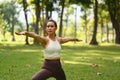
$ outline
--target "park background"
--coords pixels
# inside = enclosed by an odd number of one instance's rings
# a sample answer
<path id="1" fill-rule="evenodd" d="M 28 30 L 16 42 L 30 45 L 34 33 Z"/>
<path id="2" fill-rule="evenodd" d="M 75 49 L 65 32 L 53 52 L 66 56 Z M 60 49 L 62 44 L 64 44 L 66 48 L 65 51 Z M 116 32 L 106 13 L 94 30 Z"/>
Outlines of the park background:
<path id="1" fill-rule="evenodd" d="M 73 37 L 78 38 L 84 40 L 81 42 L 69 42 L 62 45 L 63 50 L 61 52 L 61 62 L 66 74 L 67 80 L 120 80 L 120 75 L 119 77 L 120 71 L 120 35 L 120 1 L 118 0 L 0 0 L 0 80 L 30 80 L 32 76 L 35 72 L 39 71 L 41 66 L 42 66 L 43 60 L 43 48 L 33 39 L 26 36 L 21 36 L 15 35 L 15 32 L 24 31 L 29 31 L 34 32 L 42 36 L 46 35 L 45 32 L 45 24 L 47 20 L 52 19 L 56 20 L 58 25 L 57 36 L 64 37 Z M 54 78 L 51 78 L 47 80 L 54 80 Z"/>

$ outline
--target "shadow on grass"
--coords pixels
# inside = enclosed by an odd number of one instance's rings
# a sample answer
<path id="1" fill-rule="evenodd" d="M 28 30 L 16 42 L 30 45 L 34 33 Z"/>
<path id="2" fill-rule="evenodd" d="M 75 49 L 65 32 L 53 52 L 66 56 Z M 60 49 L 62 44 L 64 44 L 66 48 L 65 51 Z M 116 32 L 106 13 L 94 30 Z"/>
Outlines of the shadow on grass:
<path id="1" fill-rule="evenodd" d="M 21 44 L 17 45 L 5 44 L 4 45 L 0 45 L 0 76 L 1 80 L 30 80 L 31 76 L 37 71 L 39 70 L 41 65 L 43 61 L 43 53 L 41 47 L 42 46 L 28 45 L 19 45 Z"/>
<path id="2" fill-rule="evenodd" d="M 64 62 L 63 60 L 64 65 L 62 66 L 65 66 L 66 73 L 68 74 L 70 78 L 68 79 L 73 80 L 73 79 L 80 80 L 109 80 L 111 78 L 112 80 L 116 80 L 120 79 L 119 74 L 118 76 L 118 72 L 120 75 L 120 67 L 119 69 L 120 63 L 120 52 L 119 54 L 120 50 L 120 46 L 113 45 L 109 46 L 105 45 L 107 46 L 88 46 L 80 45 L 82 46 L 76 45 L 78 46 L 70 45 L 72 46 L 63 45 L 63 50 L 61 55 L 62 55 Z M 72 75 L 73 73 L 77 75 Z M 110 77 L 107 77 L 108 76 Z"/>
<path id="3" fill-rule="evenodd" d="M 120 63 L 120 56 L 119 54 L 120 50 L 120 46 L 113 45 L 109 46 L 99 46 L 73 45 L 62 45 L 61 58 L 62 65 L 65 71 L 67 78 L 67 80 L 112 80 L 118 80 L 120 79 L 119 75 L 120 73 L 120 67 L 119 69 Z M 42 65 L 43 61 L 43 49 L 41 46 L 31 45 L 23 45 L 19 44 L 17 45 L 5 44 L 3 45 L 4 44 L 0 45 L 0 69 L 1 73 L 0 77 L 2 77 L 2 79 L 9 80 L 7 79 L 12 80 L 16 79 L 19 80 L 21 77 L 22 79 L 20 80 L 29 80 L 33 74 L 39 70 Z M 22 74 L 18 75 L 16 75 L 20 73 Z M 29 74 L 26 74 L 27 73 Z"/>

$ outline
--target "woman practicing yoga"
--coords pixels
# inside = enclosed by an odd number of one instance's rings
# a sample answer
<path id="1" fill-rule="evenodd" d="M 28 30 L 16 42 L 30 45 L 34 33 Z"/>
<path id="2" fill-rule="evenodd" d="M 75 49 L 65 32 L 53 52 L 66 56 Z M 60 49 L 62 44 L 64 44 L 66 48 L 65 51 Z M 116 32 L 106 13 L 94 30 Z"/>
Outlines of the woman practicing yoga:
<path id="1" fill-rule="evenodd" d="M 57 78 L 55 79 L 58 80 L 66 80 L 66 77 L 60 62 L 60 57 L 61 45 L 59 44 L 65 43 L 69 41 L 82 41 L 76 38 L 64 38 L 58 37 L 56 36 L 55 32 L 57 29 L 57 23 L 53 20 L 49 20 L 46 24 L 46 28 L 47 36 L 39 36 L 39 35 L 32 32 L 25 32 L 27 31 L 21 32 L 16 32 L 17 35 L 26 35 L 30 37 L 34 38 L 43 46 L 44 50 L 44 63 L 40 71 L 35 74 L 32 78 L 32 80 L 46 80 L 51 77 Z"/>

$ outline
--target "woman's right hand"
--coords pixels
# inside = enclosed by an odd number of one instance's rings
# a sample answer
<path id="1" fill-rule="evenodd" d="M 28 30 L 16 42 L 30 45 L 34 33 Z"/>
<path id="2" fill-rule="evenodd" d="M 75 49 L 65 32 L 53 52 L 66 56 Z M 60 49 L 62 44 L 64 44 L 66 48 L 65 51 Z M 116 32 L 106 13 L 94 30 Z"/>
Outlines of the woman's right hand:
<path id="1" fill-rule="evenodd" d="M 25 32 L 15 32 L 15 34 L 20 35 L 25 35 L 27 33 Z"/>

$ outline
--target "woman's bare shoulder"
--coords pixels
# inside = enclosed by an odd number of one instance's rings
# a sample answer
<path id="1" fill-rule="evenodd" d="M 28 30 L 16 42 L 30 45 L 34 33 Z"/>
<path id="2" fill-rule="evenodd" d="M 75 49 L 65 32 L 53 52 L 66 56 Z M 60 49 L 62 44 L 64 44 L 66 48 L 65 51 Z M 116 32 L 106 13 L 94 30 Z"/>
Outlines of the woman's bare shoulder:
<path id="1" fill-rule="evenodd" d="M 62 39 L 62 37 L 56 37 L 59 42 L 61 43 Z"/>
<path id="2" fill-rule="evenodd" d="M 41 39 L 47 41 L 48 41 L 48 38 L 45 36 L 40 36 Z"/>

